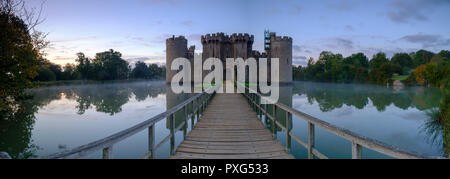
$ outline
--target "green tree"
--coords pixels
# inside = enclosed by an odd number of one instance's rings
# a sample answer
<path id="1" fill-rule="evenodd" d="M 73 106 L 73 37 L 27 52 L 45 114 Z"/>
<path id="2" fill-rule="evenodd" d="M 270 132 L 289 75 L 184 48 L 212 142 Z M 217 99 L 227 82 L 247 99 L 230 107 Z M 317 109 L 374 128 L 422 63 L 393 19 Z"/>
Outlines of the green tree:
<path id="1" fill-rule="evenodd" d="M 35 80 L 40 81 L 46 82 L 47 81 L 56 81 L 56 76 L 53 71 L 47 68 L 41 68 L 39 71 L 38 75 Z"/>
<path id="2" fill-rule="evenodd" d="M 81 53 L 77 53 L 77 58 L 76 60 L 78 64 L 76 68 L 77 70 L 80 74 L 82 79 L 86 80 L 87 79 L 92 79 L 94 71 L 92 71 L 92 66 L 91 61 L 90 59 L 86 57 L 84 53 L 80 52 Z"/>
<path id="3" fill-rule="evenodd" d="M 128 74 L 130 70 L 128 62 L 124 60 L 120 57 L 123 55 L 119 52 L 115 51 L 111 49 L 111 50 L 96 54 L 96 58 L 94 59 L 94 63 L 96 63 L 96 67 L 93 68 L 98 68 L 102 71 L 97 72 L 101 74 L 98 75 L 99 80 L 121 80 L 126 79 L 128 78 Z"/>
<path id="4" fill-rule="evenodd" d="M 393 64 L 398 64 L 400 67 L 400 71 L 399 69 L 400 74 L 408 74 L 410 70 L 414 68 L 414 65 L 413 60 L 409 54 L 405 53 L 395 53 L 391 60 L 392 65 Z"/>
<path id="5" fill-rule="evenodd" d="M 156 64 L 150 64 L 148 68 L 149 68 L 151 78 L 153 78 L 153 79 L 162 77 L 162 68 L 160 67 Z"/>
<path id="6" fill-rule="evenodd" d="M 368 68 L 369 66 L 369 62 L 367 57 L 362 53 L 358 53 L 356 54 L 352 54 L 351 56 L 344 59 L 344 63 L 347 64 L 355 65 L 357 67 L 363 67 Z"/>
<path id="7" fill-rule="evenodd" d="M 5 117 L 5 114 L 9 114 L 14 111 L 13 106 L 17 104 L 23 97 L 24 89 L 32 87 L 31 81 L 38 73 L 39 67 L 38 65 L 40 57 L 39 49 L 35 48 L 32 38 L 29 31 L 29 26 L 20 18 L 7 9 L 2 2 L 0 5 L 0 71 L 0 96 L 0 117 Z"/>
<path id="8" fill-rule="evenodd" d="M 450 51 L 446 50 L 443 50 L 439 52 L 438 55 L 440 55 L 442 57 L 446 58 L 447 61 L 450 60 Z"/>
<path id="9" fill-rule="evenodd" d="M 66 64 L 64 67 L 64 71 L 62 72 L 61 79 L 64 80 L 79 80 L 81 77 L 80 73 L 76 70 L 77 67 L 73 64 Z"/>
<path id="10" fill-rule="evenodd" d="M 431 61 L 431 60 L 434 55 L 434 53 L 424 50 L 418 50 L 414 55 L 413 61 L 414 67 L 417 67 L 423 64 L 425 64 Z"/>
<path id="11" fill-rule="evenodd" d="M 138 61 L 136 64 L 134 69 L 132 70 L 131 75 L 133 78 L 140 79 L 150 79 L 152 74 L 150 73 L 152 73 L 148 67 L 144 62 Z"/>
<path id="12" fill-rule="evenodd" d="M 385 53 L 380 52 L 376 54 L 375 54 L 372 59 L 369 63 L 370 68 L 372 69 L 376 69 L 382 66 L 383 64 L 388 63 L 389 63 L 389 60 L 387 58 Z"/>

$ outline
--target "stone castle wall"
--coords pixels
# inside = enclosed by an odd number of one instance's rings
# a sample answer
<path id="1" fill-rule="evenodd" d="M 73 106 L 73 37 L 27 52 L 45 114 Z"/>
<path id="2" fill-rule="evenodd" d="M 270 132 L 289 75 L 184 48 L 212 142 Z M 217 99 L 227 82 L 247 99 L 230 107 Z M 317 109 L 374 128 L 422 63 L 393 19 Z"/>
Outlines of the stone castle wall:
<path id="1" fill-rule="evenodd" d="M 272 35 L 271 40 L 270 59 L 277 58 L 279 59 L 279 73 L 280 77 L 279 79 L 279 83 L 284 84 L 288 83 L 292 83 L 293 79 L 293 75 L 292 62 L 293 64 L 292 38 L 288 37 L 273 36 Z"/>
<path id="2" fill-rule="evenodd" d="M 202 63 L 207 59 L 212 57 L 220 59 L 223 61 L 223 67 L 226 68 L 225 60 L 228 58 L 242 58 L 245 60 L 251 57 L 255 58 L 257 60 L 260 58 L 268 58 L 269 64 L 270 65 L 271 58 L 279 58 L 280 66 L 279 70 L 280 72 L 280 83 L 292 83 L 292 38 L 276 36 L 276 33 L 271 33 L 271 48 L 269 51 L 262 53 L 253 50 L 254 36 L 252 35 L 239 33 L 237 34 L 227 35 L 223 33 L 217 33 L 215 34 L 208 34 L 201 37 L 201 41 L 203 48 Z M 170 70 L 171 64 L 174 59 L 181 57 L 188 58 L 191 62 L 191 68 L 193 73 L 193 60 L 195 48 L 193 45 L 188 50 L 188 46 L 186 38 L 182 36 L 176 37 L 174 36 L 166 40 L 166 82 L 171 84 L 172 77 L 178 72 Z M 233 69 L 224 69 L 224 79 L 226 79 L 226 72 Z M 203 71 L 203 77 L 210 72 L 208 71 Z M 270 68 L 268 68 L 269 72 L 268 77 L 270 77 Z"/>

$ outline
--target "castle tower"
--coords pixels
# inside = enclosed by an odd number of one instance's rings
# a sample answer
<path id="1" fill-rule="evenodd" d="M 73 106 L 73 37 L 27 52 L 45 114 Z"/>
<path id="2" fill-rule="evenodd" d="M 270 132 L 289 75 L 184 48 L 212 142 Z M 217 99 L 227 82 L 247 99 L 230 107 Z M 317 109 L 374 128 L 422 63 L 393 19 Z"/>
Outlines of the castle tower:
<path id="1" fill-rule="evenodd" d="M 282 84 L 288 84 L 292 83 L 293 79 L 293 71 L 292 67 L 293 57 L 292 38 L 288 37 L 283 37 L 277 36 L 273 33 L 272 35 L 271 33 L 270 44 L 270 57 L 272 62 L 272 58 L 278 58 L 279 60 L 279 70 L 280 76 L 279 83 Z"/>
<path id="2" fill-rule="evenodd" d="M 174 59 L 182 57 L 187 58 L 188 58 L 188 54 L 187 43 L 188 43 L 187 39 L 183 36 L 176 37 L 174 36 L 166 40 L 166 83 L 171 83 L 171 81 L 173 77 L 177 72 L 178 71 L 172 71 L 171 69 L 171 65 Z"/>

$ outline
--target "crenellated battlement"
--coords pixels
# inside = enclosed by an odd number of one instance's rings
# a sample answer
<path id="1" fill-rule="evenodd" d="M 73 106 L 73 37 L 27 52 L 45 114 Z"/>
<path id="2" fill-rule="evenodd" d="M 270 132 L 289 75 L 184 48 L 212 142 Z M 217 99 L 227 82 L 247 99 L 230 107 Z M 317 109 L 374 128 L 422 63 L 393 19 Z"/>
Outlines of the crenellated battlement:
<path id="1" fill-rule="evenodd" d="M 246 33 L 245 34 L 239 33 L 240 34 L 233 33 L 231 36 L 231 41 L 234 42 L 254 42 L 254 36 L 252 35 L 250 35 Z"/>
<path id="2" fill-rule="evenodd" d="M 204 45 L 204 43 L 219 42 L 225 42 L 230 41 L 230 37 L 224 33 L 223 32 L 219 32 L 214 34 L 210 34 L 202 35 L 201 37 L 201 41 Z"/>
<path id="3" fill-rule="evenodd" d="M 279 67 L 280 78 L 277 82 L 284 83 L 288 83 L 292 82 L 292 62 L 293 56 L 292 52 L 293 38 L 286 36 L 279 36 L 274 32 L 265 31 L 264 36 L 264 53 L 253 49 L 253 45 L 255 41 L 254 35 L 246 33 L 233 33 L 229 35 L 223 32 L 212 33 L 203 35 L 201 37 L 202 51 L 201 55 L 195 52 L 195 46 L 188 46 L 188 40 L 183 36 L 173 36 L 166 41 L 166 64 L 172 64 L 174 59 L 181 57 L 187 58 L 191 62 L 201 62 L 194 59 L 200 59 L 203 64 L 210 57 L 221 59 L 224 64 L 227 58 L 241 58 L 245 59 L 250 58 L 255 58 L 257 61 L 262 58 L 271 59 L 267 61 L 269 66 L 272 62 L 270 61 L 274 59 L 279 59 L 280 62 Z M 171 66 L 167 65 L 166 68 L 166 79 L 167 83 L 170 83 L 172 78 L 178 71 L 171 70 Z M 224 75 L 228 74 L 231 69 L 224 69 Z M 270 67 L 268 70 L 268 75 L 272 74 Z M 203 76 L 204 78 L 208 70 L 204 70 Z"/>
<path id="4" fill-rule="evenodd" d="M 291 37 L 285 36 L 272 36 L 271 39 L 272 42 L 281 42 L 285 41 L 283 42 L 288 42 L 292 43 L 293 39 Z"/>
<path id="5" fill-rule="evenodd" d="M 166 38 L 166 43 L 182 42 L 186 42 L 187 44 L 187 39 L 183 36 L 178 36 L 176 37 L 175 35 L 171 37 L 167 39 Z"/>
<path id="6" fill-rule="evenodd" d="M 222 32 L 217 32 L 219 33 L 211 34 L 207 34 L 202 36 L 201 39 L 202 44 L 216 42 L 228 42 L 232 43 L 237 42 L 254 42 L 254 36 L 246 33 L 245 34 L 239 33 L 240 34 L 235 33 L 230 36 Z"/>

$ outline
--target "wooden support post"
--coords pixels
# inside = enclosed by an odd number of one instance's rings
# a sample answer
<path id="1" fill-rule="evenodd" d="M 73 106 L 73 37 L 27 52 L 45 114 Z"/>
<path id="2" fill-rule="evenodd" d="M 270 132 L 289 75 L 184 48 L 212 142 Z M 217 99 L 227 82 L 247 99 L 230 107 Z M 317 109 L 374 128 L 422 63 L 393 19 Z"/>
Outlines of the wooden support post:
<path id="1" fill-rule="evenodd" d="M 112 156 L 113 152 L 113 147 L 111 146 L 109 147 L 103 148 L 103 159 L 113 159 L 113 154 Z"/>
<path id="2" fill-rule="evenodd" d="M 169 114 L 170 126 L 170 136 L 171 134 L 170 143 L 170 153 L 172 156 L 175 152 L 175 131 L 174 131 L 176 127 L 175 126 L 175 116 L 176 115 L 172 114 L 170 116 Z"/>
<path id="3" fill-rule="evenodd" d="M 259 104 L 258 102 L 259 106 L 259 117 L 261 121 L 262 119 L 262 113 L 263 115 L 261 101 L 261 97 L 259 97 Z"/>
<path id="4" fill-rule="evenodd" d="M 315 129 L 314 124 L 313 124 L 309 122 L 308 123 L 308 159 L 314 159 L 313 149 L 315 145 Z"/>
<path id="5" fill-rule="evenodd" d="M 352 159 L 362 159 L 362 146 L 354 142 L 352 142 Z"/>
<path id="6" fill-rule="evenodd" d="M 183 140 L 187 139 L 186 138 L 187 133 L 188 119 L 188 112 L 187 103 L 185 107 L 184 105 L 184 115 L 185 113 L 184 120 L 183 135 Z"/>
<path id="7" fill-rule="evenodd" d="M 272 118 L 273 116 L 272 123 L 272 127 L 273 137 L 276 139 L 277 132 L 276 129 L 277 131 L 276 120 L 277 106 L 274 104 L 272 104 L 273 108 L 273 113 Z"/>
<path id="8" fill-rule="evenodd" d="M 155 151 L 154 153 L 155 148 L 154 150 L 155 138 L 155 126 L 153 125 L 148 128 L 148 149 L 150 153 L 151 154 L 149 158 L 154 158 L 155 154 L 154 156 Z"/>
<path id="9" fill-rule="evenodd" d="M 267 116 L 269 113 L 268 108 L 268 104 L 265 104 L 264 106 L 265 112 L 266 110 L 265 117 L 265 124 L 269 123 L 268 122 L 268 116 Z"/>
<path id="10" fill-rule="evenodd" d="M 291 141 L 290 130 L 289 121 L 291 117 L 291 115 L 287 110 L 286 113 L 286 126 L 285 124 L 286 130 L 286 149 L 288 152 L 291 148 Z"/>
<path id="11" fill-rule="evenodd" d="M 195 123 L 195 112 L 194 101 L 192 101 L 192 105 L 191 120 L 191 131 L 194 127 Z"/>

